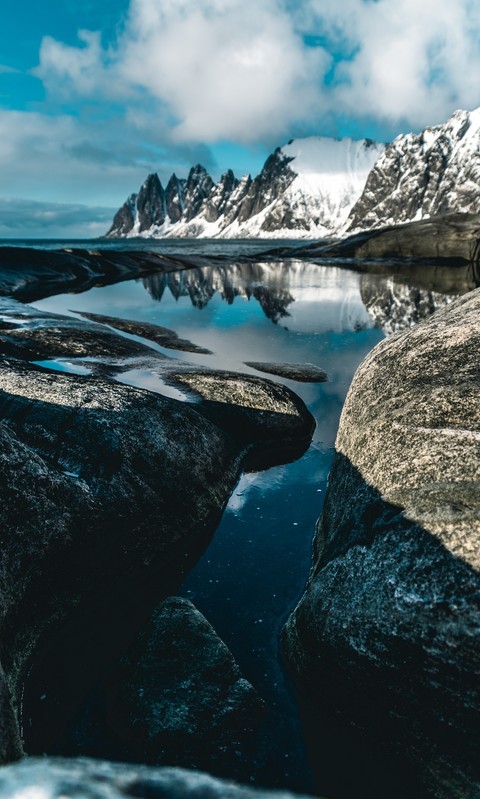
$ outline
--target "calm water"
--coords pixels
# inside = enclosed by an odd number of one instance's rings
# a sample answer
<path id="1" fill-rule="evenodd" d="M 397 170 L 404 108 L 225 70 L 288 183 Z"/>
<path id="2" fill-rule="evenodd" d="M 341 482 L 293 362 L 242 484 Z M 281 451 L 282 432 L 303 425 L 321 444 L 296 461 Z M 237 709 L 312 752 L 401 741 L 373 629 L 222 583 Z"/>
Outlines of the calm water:
<path id="1" fill-rule="evenodd" d="M 188 255 L 223 255 L 227 254 L 235 257 L 260 253 L 275 247 L 294 246 L 300 246 L 306 242 L 296 240 L 254 239 L 191 239 L 183 238 L 153 239 L 139 237 L 126 239 L 0 239 L 0 246 L 31 247 L 47 250 L 66 248 L 73 248 L 93 250 L 117 250 L 136 251 L 143 250 L 167 254 Z"/>
<path id="2" fill-rule="evenodd" d="M 177 353 L 181 360 L 256 374 L 243 361 L 285 361 L 314 363 L 327 371 L 330 381 L 322 384 L 305 384 L 282 380 L 302 397 L 317 420 L 317 426 L 310 449 L 298 462 L 243 476 L 233 494 L 210 547 L 184 583 L 181 592 L 195 603 L 230 647 L 242 669 L 273 710 L 265 725 L 269 743 L 259 749 L 257 762 L 246 771 L 244 779 L 312 791 L 292 695 L 279 658 L 279 632 L 303 590 L 309 572 L 315 523 L 322 507 L 340 413 L 353 375 L 362 358 L 385 336 L 384 330 L 399 329 L 448 301 L 445 296 L 394 284 L 391 279 L 362 276 L 346 270 L 293 261 L 273 264 L 252 264 L 205 268 L 122 283 L 76 295 L 59 295 L 34 304 L 42 310 L 64 313 L 89 311 L 156 323 L 175 330 L 179 335 L 213 351 L 212 356 Z M 118 378 L 162 392 L 162 387 L 156 376 L 146 370 Z M 172 350 L 159 350 L 172 358 Z"/>

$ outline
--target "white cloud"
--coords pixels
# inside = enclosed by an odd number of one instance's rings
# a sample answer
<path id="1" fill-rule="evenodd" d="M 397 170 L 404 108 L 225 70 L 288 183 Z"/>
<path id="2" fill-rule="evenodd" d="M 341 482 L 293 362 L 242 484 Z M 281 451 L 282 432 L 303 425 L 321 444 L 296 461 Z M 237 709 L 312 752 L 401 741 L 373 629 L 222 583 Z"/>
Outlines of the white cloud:
<path id="1" fill-rule="evenodd" d="M 133 0 L 120 63 L 122 78 L 150 91 L 152 96 L 165 103 L 178 123 L 175 129 L 176 138 L 211 141 L 230 138 L 240 141 L 252 141 L 272 134 L 287 133 L 293 117 L 307 118 L 312 116 L 319 101 L 320 88 L 310 76 L 322 74 L 329 66 L 329 60 L 324 51 L 305 48 L 302 38 L 294 28 L 291 17 L 283 8 L 280 0 L 265 0 L 260 4 L 255 0 L 185 0 L 159 3 L 152 0 Z"/>
<path id="2" fill-rule="evenodd" d="M 79 204 L 68 204 L 41 202 L 37 202 L 29 200 L 1 198 L 0 203 L 0 238 L 54 238 L 95 237 L 104 234 L 110 225 L 114 210 L 113 208 L 91 207 Z"/>
<path id="3" fill-rule="evenodd" d="M 340 82 L 332 93 L 332 103 L 343 112 L 355 116 L 363 114 L 395 124 L 403 121 L 416 128 L 435 122 L 442 122 L 458 107 L 472 109 L 480 105 L 480 52 L 478 46 L 480 35 L 480 6 L 476 0 L 383 0 L 345 0 L 340 4 L 331 0 L 310 0 L 308 24 L 313 28 L 320 27 L 333 39 L 343 39 L 354 56 L 339 65 L 336 76 Z"/>
<path id="4" fill-rule="evenodd" d="M 307 48 L 282 0 L 224 0 L 131 0 L 129 16 L 115 48 L 102 52 L 99 33 L 80 31 L 82 47 L 74 47 L 46 38 L 42 43 L 39 66 L 35 71 L 53 96 L 72 92 L 85 97 L 121 98 L 134 108 L 149 105 L 157 114 L 157 119 L 168 118 L 174 141 L 199 141 L 210 142 L 232 138 L 243 143 L 289 134 L 293 119 L 313 119 L 318 108 L 322 91 L 316 76 L 322 75 L 329 69 L 330 57 L 323 49 Z"/>
<path id="5" fill-rule="evenodd" d="M 80 119 L 68 114 L 48 116 L 38 112 L 0 110 L 0 170 L 3 196 L 55 202 L 78 202 L 92 205 L 116 207 L 141 184 L 149 172 L 158 171 L 162 179 L 167 179 L 174 170 L 183 176 L 191 165 L 199 161 L 211 167 L 211 154 L 206 147 L 178 147 L 160 148 L 155 137 L 140 136 L 137 127 L 127 118 L 98 121 L 97 117 Z"/>
<path id="6" fill-rule="evenodd" d="M 83 30 L 79 30 L 78 37 L 82 43 L 82 47 L 72 47 L 59 42 L 48 36 L 43 38 L 40 51 L 40 67 L 32 71 L 34 75 L 41 77 L 47 87 L 52 84 L 56 91 L 61 90 L 65 95 L 73 88 L 77 93 L 87 95 L 98 90 L 98 84 L 101 73 L 99 67 L 103 61 L 104 55 L 102 51 L 100 33 Z"/>
<path id="7" fill-rule="evenodd" d="M 121 98 L 140 120 L 145 116 L 144 108 L 149 106 L 148 124 L 168 125 L 175 140 L 212 142 L 225 139 L 247 142 L 290 136 L 307 124 L 321 132 L 325 120 L 336 116 L 369 117 L 394 129 L 396 124 L 410 125 L 414 128 L 444 120 L 457 107 L 473 108 L 480 104 L 479 70 L 480 6 L 477 0 L 320 0 L 301 0 L 293 4 L 285 0 L 232 0 L 131 0 L 129 14 L 115 47 L 103 51 L 99 34 L 81 31 L 82 47 L 70 47 L 49 38 L 42 43 L 40 66 L 35 74 L 42 77 L 50 92 L 74 92 L 85 97 Z M 330 52 L 351 56 L 336 64 L 333 83 L 325 88 L 324 79 L 333 63 Z M 306 47 L 303 36 L 318 37 L 323 46 Z"/>

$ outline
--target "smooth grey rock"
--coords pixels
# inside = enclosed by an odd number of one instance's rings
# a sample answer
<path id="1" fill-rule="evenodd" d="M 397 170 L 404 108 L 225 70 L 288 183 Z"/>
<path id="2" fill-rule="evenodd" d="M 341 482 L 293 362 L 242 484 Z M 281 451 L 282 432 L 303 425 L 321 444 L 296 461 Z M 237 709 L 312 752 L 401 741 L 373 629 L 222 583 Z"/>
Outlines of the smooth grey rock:
<path id="1" fill-rule="evenodd" d="M 204 769 L 217 774 L 236 776 L 246 757 L 249 740 L 265 712 L 264 704 L 252 686 L 242 675 L 231 653 L 202 614 L 187 599 L 171 597 L 161 603 L 119 664 L 105 679 L 106 715 L 111 732 L 109 737 L 117 741 L 117 750 L 122 760 Z"/>
<path id="2" fill-rule="evenodd" d="M 314 417 L 304 415 L 306 409 L 302 400 L 285 386 L 265 378 L 260 379 L 255 376 L 220 370 L 216 371 L 200 367 L 193 369 L 190 365 L 177 363 L 167 367 L 163 372 L 166 380 L 173 385 L 185 389 L 198 399 L 196 406 L 200 412 L 244 445 L 251 445 L 248 457 L 248 469 L 266 468 L 299 457 L 307 448 L 315 427 Z"/>
<path id="3" fill-rule="evenodd" d="M 480 688 L 480 377 L 478 362 L 480 343 L 480 290 L 475 290 L 409 331 L 392 336 L 374 349 L 357 371 L 344 407 L 323 515 L 317 529 L 314 566 L 306 593 L 287 625 L 285 639 L 287 656 L 303 695 L 317 717 L 323 707 L 331 705 L 415 766 L 426 794 L 447 799 L 479 796 Z"/>
<path id="4" fill-rule="evenodd" d="M 244 364 L 259 371 L 270 374 L 301 382 L 325 382 L 328 378 L 326 372 L 316 365 L 309 363 L 273 363 L 248 361 Z"/>
<path id="5" fill-rule="evenodd" d="M 31 797 L 35 799 L 129 799 L 133 797 L 141 799 L 296 799 L 303 799 L 300 795 L 282 791 L 273 791 L 244 786 L 214 778 L 208 774 L 176 768 L 156 768 L 86 759 L 38 758 L 28 758 L 17 764 L 4 767 L 0 770 L 0 796 L 4 799 L 17 799 Z"/>
<path id="6" fill-rule="evenodd" d="M 479 241 L 480 213 L 451 213 L 404 224 L 384 226 L 373 230 L 366 230 L 335 241 L 314 243 L 290 251 L 294 257 L 321 259 L 325 261 L 332 259 L 353 260 L 355 269 L 362 272 L 403 274 L 421 281 L 424 268 L 432 264 L 442 264 L 458 271 L 459 278 L 478 286 L 480 248 Z M 283 257 L 287 257 L 287 251 L 282 250 Z M 470 265 L 470 269 L 465 269 L 465 265 Z"/>

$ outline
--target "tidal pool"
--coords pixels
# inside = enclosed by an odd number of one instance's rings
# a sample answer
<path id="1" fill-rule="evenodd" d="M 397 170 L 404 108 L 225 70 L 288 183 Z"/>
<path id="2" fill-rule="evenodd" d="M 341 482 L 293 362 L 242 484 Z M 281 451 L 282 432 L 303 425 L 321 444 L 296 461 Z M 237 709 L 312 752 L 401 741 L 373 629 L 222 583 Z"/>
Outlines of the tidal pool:
<path id="1" fill-rule="evenodd" d="M 36 308 L 57 313 L 89 312 L 147 322 L 173 329 L 179 336 L 211 351 L 211 356 L 171 351 L 151 342 L 143 341 L 170 358 L 267 377 L 244 364 L 249 361 L 311 363 L 327 371 L 327 383 L 302 383 L 274 376 L 302 397 L 318 423 L 308 452 L 295 462 L 243 476 L 232 495 L 210 546 L 186 579 L 180 593 L 192 600 L 229 646 L 244 673 L 271 707 L 253 761 L 245 764 L 243 780 L 307 791 L 313 790 L 292 691 L 282 666 L 278 637 L 287 616 L 301 596 L 309 572 L 315 523 L 321 512 L 340 414 L 353 374 L 364 357 L 386 334 L 409 326 L 451 300 L 447 294 L 341 268 L 297 261 L 222 265 L 165 274 L 91 290 L 83 294 L 58 295 L 35 303 Z M 171 389 L 146 367 L 117 376 L 119 380 L 172 396 Z M 68 371 L 76 368 L 69 358 Z"/>

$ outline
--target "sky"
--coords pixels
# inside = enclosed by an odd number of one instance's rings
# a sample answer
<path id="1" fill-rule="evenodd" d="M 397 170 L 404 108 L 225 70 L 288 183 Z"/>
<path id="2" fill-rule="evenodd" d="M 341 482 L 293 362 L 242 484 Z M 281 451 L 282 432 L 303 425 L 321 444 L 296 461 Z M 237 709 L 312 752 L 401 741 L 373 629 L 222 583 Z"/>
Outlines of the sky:
<path id="1" fill-rule="evenodd" d="M 164 182 L 174 172 L 185 178 L 191 165 L 202 163 L 216 180 L 224 170 L 231 167 L 239 177 L 246 172 L 257 173 L 269 153 L 292 138 L 309 135 L 368 137 L 387 142 L 400 133 L 443 122 L 458 108 L 472 110 L 480 105 L 480 0 L 16 0 L 4 10 L 0 32 L 0 237 L 93 237 L 106 232 L 115 210 L 155 170 Z"/>

